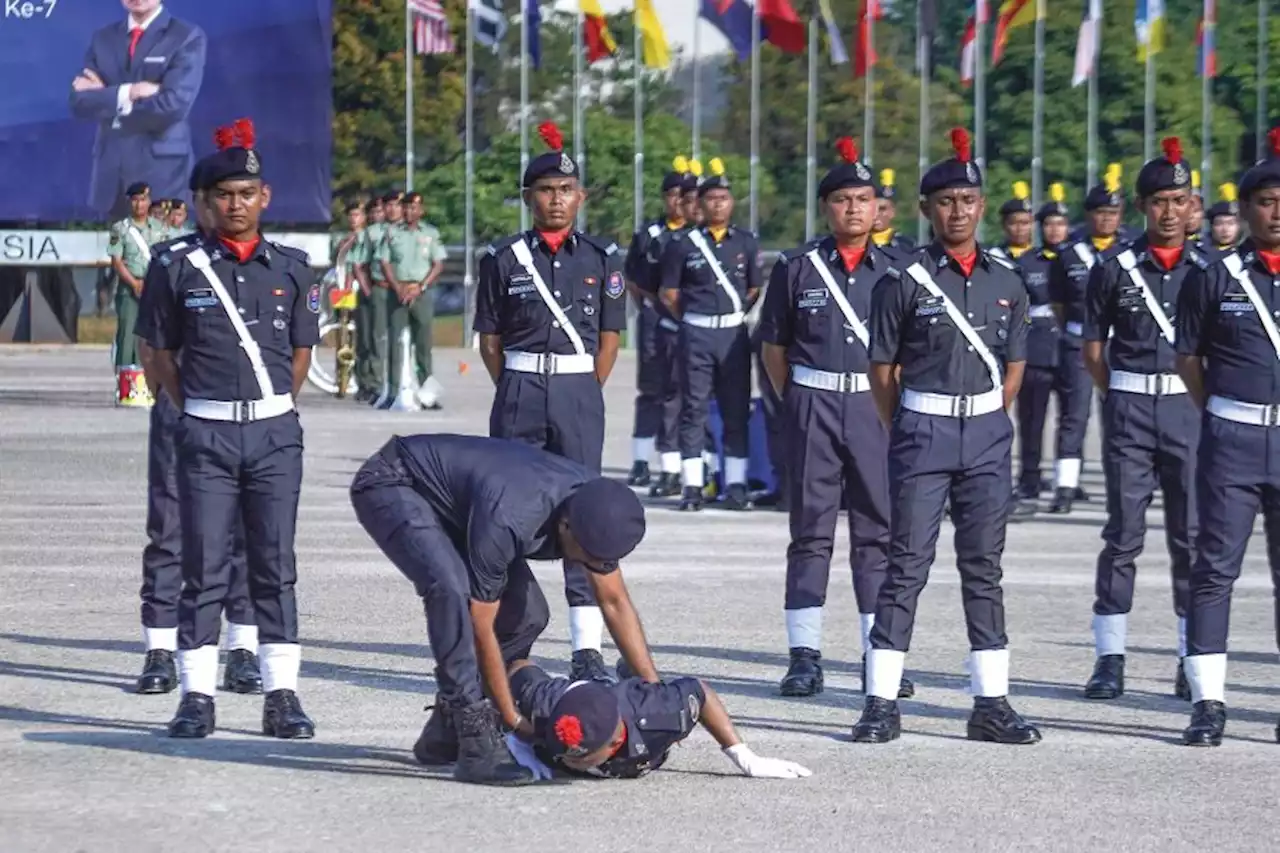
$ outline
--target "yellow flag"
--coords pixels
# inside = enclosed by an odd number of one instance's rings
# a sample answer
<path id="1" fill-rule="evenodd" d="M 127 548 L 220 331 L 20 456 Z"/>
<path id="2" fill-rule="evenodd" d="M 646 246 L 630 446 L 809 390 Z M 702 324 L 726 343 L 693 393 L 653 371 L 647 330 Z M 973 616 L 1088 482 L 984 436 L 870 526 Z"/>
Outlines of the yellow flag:
<path id="1" fill-rule="evenodd" d="M 660 21 L 653 7 L 652 0 L 636 0 L 635 17 L 636 25 L 641 32 L 643 60 L 649 68 L 664 69 L 670 67 L 670 53 L 665 34 Z"/>

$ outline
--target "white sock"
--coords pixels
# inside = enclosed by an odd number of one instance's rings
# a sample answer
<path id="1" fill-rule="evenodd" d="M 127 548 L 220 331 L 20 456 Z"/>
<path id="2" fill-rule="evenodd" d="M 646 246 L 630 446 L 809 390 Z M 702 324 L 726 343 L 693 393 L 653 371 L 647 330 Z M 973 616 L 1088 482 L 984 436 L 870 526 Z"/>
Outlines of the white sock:
<path id="1" fill-rule="evenodd" d="M 708 471 L 714 475 L 719 471 L 719 456 L 708 451 L 703 453 L 702 458 Z"/>
<path id="2" fill-rule="evenodd" d="M 867 695 L 891 701 L 897 700 L 905 665 L 905 652 L 887 649 L 870 649 L 867 654 L 866 669 Z"/>
<path id="3" fill-rule="evenodd" d="M 656 446 L 656 439 L 652 437 L 640 438 L 642 437 L 633 437 L 633 460 L 636 462 L 643 462 L 648 464 L 655 452 Z"/>
<path id="4" fill-rule="evenodd" d="M 1126 647 L 1127 621 L 1127 614 L 1113 614 L 1109 615 L 1095 615 L 1093 619 L 1093 630 L 1095 638 L 1096 653 L 1099 658 L 1105 655 L 1124 655 Z"/>
<path id="5" fill-rule="evenodd" d="M 178 652 L 178 665 L 181 694 L 193 692 L 212 697 L 216 694 L 218 659 L 218 645 L 207 645 L 191 650 L 182 650 Z"/>
<path id="6" fill-rule="evenodd" d="M 1056 488 L 1078 488 L 1082 462 L 1080 458 L 1065 458 L 1056 460 L 1055 467 Z"/>
<path id="7" fill-rule="evenodd" d="M 156 650 L 177 651 L 177 628 L 154 628 L 144 627 L 144 640 L 147 651 Z"/>
<path id="8" fill-rule="evenodd" d="M 745 484 L 747 480 L 747 467 L 748 461 L 746 458 L 734 457 L 726 457 L 725 462 L 725 481 L 726 485 L 739 484 Z"/>
<path id="9" fill-rule="evenodd" d="M 684 487 L 695 487 L 701 489 L 704 485 L 704 467 L 702 458 L 682 459 L 682 483 Z"/>
<path id="10" fill-rule="evenodd" d="M 1187 639 L 1187 621 L 1185 617 L 1179 617 L 1177 628 L 1177 646 L 1179 658 L 1185 658 L 1188 652 Z"/>
<path id="11" fill-rule="evenodd" d="M 570 608 L 569 618 L 572 647 L 574 652 L 586 649 L 600 651 L 602 646 L 604 627 L 604 621 L 601 610 L 595 606 L 575 606 Z"/>
<path id="12" fill-rule="evenodd" d="M 821 652 L 822 611 L 823 607 L 813 607 L 785 610 L 785 616 L 789 648 L 806 648 Z"/>
<path id="13" fill-rule="evenodd" d="M 264 693 L 282 689 L 297 691 L 301 656 L 300 645 L 296 643 L 266 643 L 259 646 L 260 664 Z"/>
<path id="14" fill-rule="evenodd" d="M 681 471 L 681 457 L 678 451 L 672 452 L 665 452 L 661 454 L 661 469 L 663 473 L 672 474 L 679 474 Z"/>
<path id="15" fill-rule="evenodd" d="M 1009 653 L 1007 649 L 972 651 L 970 657 L 971 693 L 976 697 L 1003 697 L 1008 695 Z"/>
<path id="16" fill-rule="evenodd" d="M 862 648 L 865 653 L 871 648 L 870 639 L 870 634 L 875 622 L 875 613 L 860 613 L 859 618 L 862 641 Z"/>
<path id="17" fill-rule="evenodd" d="M 256 625 L 248 625 L 228 622 L 227 627 L 225 649 L 230 650 L 246 650 L 256 655 L 258 648 L 258 629 Z"/>
<path id="18" fill-rule="evenodd" d="M 1184 668 L 1192 694 L 1192 702 L 1207 701 L 1225 702 L 1225 682 L 1227 663 L 1227 654 L 1212 654 L 1188 656 L 1183 660 Z"/>

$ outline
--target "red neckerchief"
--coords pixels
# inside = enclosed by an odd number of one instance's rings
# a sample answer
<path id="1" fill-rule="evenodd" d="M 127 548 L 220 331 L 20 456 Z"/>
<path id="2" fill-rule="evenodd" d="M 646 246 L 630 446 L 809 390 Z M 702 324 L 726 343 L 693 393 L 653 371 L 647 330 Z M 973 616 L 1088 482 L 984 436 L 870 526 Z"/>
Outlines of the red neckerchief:
<path id="1" fill-rule="evenodd" d="M 1152 245 L 1148 245 L 1148 251 L 1162 269 L 1167 271 L 1173 268 L 1181 257 L 1184 247 L 1183 245 L 1167 247 L 1163 247 Z"/>
<path id="2" fill-rule="evenodd" d="M 552 254 L 557 254 L 570 233 L 570 229 L 565 229 L 560 231 L 537 231 L 539 235 L 549 248 Z"/>
<path id="3" fill-rule="evenodd" d="M 837 246 L 838 251 L 844 262 L 846 271 L 851 274 L 865 256 L 866 246 L 857 246 L 851 247 Z"/>
<path id="4" fill-rule="evenodd" d="M 1274 252 L 1258 249 L 1256 254 L 1272 275 L 1280 274 L 1280 252 Z"/>
<path id="5" fill-rule="evenodd" d="M 963 257 L 955 255 L 949 252 L 947 253 L 960 267 L 966 277 L 970 277 L 979 256 L 976 250 L 968 255 Z"/>
<path id="6" fill-rule="evenodd" d="M 234 241 L 224 236 L 219 235 L 219 240 L 237 259 L 241 263 L 247 262 L 253 255 L 261 241 L 261 236 L 255 236 L 251 241 L 245 242 Z"/>

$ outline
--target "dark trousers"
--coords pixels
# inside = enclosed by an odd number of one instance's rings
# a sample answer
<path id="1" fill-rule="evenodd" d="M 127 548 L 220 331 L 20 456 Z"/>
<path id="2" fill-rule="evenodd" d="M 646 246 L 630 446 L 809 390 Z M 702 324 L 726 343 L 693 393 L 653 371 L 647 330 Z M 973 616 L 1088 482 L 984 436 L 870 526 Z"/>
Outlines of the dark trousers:
<path id="1" fill-rule="evenodd" d="M 904 409 L 898 412 L 891 431 L 888 463 L 891 513 L 891 542 L 888 575 L 878 598 L 875 622 L 870 638 L 873 649 L 909 650 L 918 600 L 934 561 L 944 506 L 949 496 L 962 598 L 971 649 L 977 651 L 1004 648 L 1007 644 L 1001 567 L 1011 486 L 1012 423 L 1003 410 L 967 419 L 918 414 Z"/>
<path id="2" fill-rule="evenodd" d="M 261 644 L 297 642 L 295 533 L 302 472 L 303 432 L 296 411 L 276 417 L 244 424 L 203 420 L 184 414 L 178 426 L 179 493 L 182 501 L 183 588 L 179 608 L 179 648 L 186 650 L 218 643 L 222 603 L 229 594 L 232 532 L 238 520 L 243 518 L 249 587 Z"/>
<path id="3" fill-rule="evenodd" d="M 1189 598 L 1189 581 L 1197 533 L 1195 482 L 1195 456 L 1200 434 L 1200 414 L 1187 394 L 1160 397 L 1114 391 L 1105 396 L 1102 411 L 1104 429 L 1103 460 L 1106 479 L 1108 519 L 1102 531 L 1104 546 L 1097 560 L 1095 615 L 1126 614 L 1132 609 L 1137 558 L 1143 552 L 1146 529 L 1146 513 L 1157 487 L 1162 491 L 1166 536 L 1172 571 L 1174 611 L 1179 616 L 1186 615 Z"/>
<path id="4" fill-rule="evenodd" d="M 424 498 L 412 488 L 402 466 L 384 449 L 361 468 L 351 486 L 351 500 L 359 522 L 396 567 L 412 583 L 423 602 L 430 646 L 436 663 L 435 674 L 441 701 L 453 705 L 472 704 L 485 698 L 477 662 L 470 610 L 471 592 L 470 571 L 457 546 L 442 528 L 439 519 Z M 494 628 L 506 663 L 529 657 L 533 644 L 549 624 L 549 606 L 527 563 L 521 558 L 510 565 Z"/>
<path id="5" fill-rule="evenodd" d="M 142 626 L 150 628 L 175 628 L 178 624 L 178 609 L 183 577 L 181 513 L 178 486 L 178 464 L 175 437 L 180 414 L 165 393 L 160 392 L 151 411 L 148 453 L 148 487 L 147 528 L 148 542 L 143 551 L 143 581 L 140 593 Z M 228 595 L 223 605 L 228 621 L 238 624 L 254 625 L 254 614 L 249 595 L 242 523 L 238 517 L 234 522 L 229 553 L 230 557 Z"/>
<path id="6" fill-rule="evenodd" d="M 1058 400 L 1058 428 L 1056 440 L 1056 459 L 1081 459 L 1093 397 L 1093 383 L 1084 364 L 1082 339 L 1065 334 L 1061 338 L 1059 363 L 1053 388 Z"/>
<path id="7" fill-rule="evenodd" d="M 1195 561 L 1190 580 L 1190 601 L 1187 613 L 1187 642 L 1190 655 L 1226 653 L 1232 589 L 1240 571 L 1257 512 L 1262 511 L 1273 585 L 1280 591 L 1280 429 L 1236 423 L 1205 414 L 1198 454 L 1196 482 L 1199 525 Z M 1276 597 L 1275 612 L 1278 645 L 1280 642 L 1280 597 Z"/>
<path id="8" fill-rule="evenodd" d="M 1020 487 L 1032 495 L 1038 494 L 1040 486 L 1044 431 L 1048 406 L 1057 376 L 1056 369 L 1028 366 L 1025 371 L 1023 381 L 1017 398 L 1018 428 L 1020 447 Z"/>
<path id="9" fill-rule="evenodd" d="M 680 451 L 683 459 L 700 458 L 707 443 L 706 427 L 711 397 L 715 396 L 723 423 L 723 448 L 726 457 L 748 458 L 748 437 L 751 370 L 749 338 L 744 326 L 728 329 L 703 329 L 682 323 L 680 334 L 680 357 L 682 362 L 681 411 L 679 434 Z"/>
<path id="10" fill-rule="evenodd" d="M 889 525 L 888 439 L 870 393 L 847 394 L 792 385 L 786 390 L 784 403 L 788 432 L 795 440 L 789 443 L 787 466 L 793 475 L 790 481 L 790 522 L 791 542 L 787 550 L 786 610 L 821 606 L 825 603 L 837 518 L 843 498 L 848 508 L 851 569 L 856 600 L 860 613 L 873 613 L 888 569 Z"/>
<path id="11" fill-rule="evenodd" d="M 594 473 L 601 469 L 605 423 L 602 389 L 594 374 L 566 374 L 547 376 L 504 370 L 500 377 L 490 418 L 490 436 L 529 444 L 584 465 Z M 584 566 L 576 562 L 564 561 L 565 596 L 570 607 L 596 605 L 595 597 Z"/>
<path id="12" fill-rule="evenodd" d="M 788 507 L 790 500 L 790 481 L 788 473 L 788 420 L 784 402 L 774 391 L 763 362 L 760 346 L 756 344 L 754 348 L 758 375 L 760 379 L 760 397 L 764 415 L 768 457 L 774 473 L 775 483 L 775 490 L 780 499 Z"/>
<path id="13" fill-rule="evenodd" d="M 678 429 L 680 409 L 680 371 L 678 326 L 670 318 L 664 321 L 655 308 L 646 304 L 641 309 L 637 318 L 638 355 L 637 368 L 637 390 L 633 436 L 637 438 L 655 438 L 658 453 L 678 451 Z"/>

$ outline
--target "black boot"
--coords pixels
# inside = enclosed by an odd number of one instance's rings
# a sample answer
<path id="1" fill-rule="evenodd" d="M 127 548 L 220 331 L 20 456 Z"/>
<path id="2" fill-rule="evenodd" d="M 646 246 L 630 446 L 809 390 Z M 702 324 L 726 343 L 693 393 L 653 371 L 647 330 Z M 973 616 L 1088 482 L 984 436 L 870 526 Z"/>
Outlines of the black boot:
<path id="1" fill-rule="evenodd" d="M 1117 698 L 1124 693 L 1125 655 L 1112 655 L 1100 656 L 1096 661 L 1093 673 L 1084 688 L 1084 694 L 1088 699 L 1109 700 Z"/>
<path id="2" fill-rule="evenodd" d="M 1222 740 L 1227 716 L 1225 703 L 1205 700 L 1194 704 L 1190 725 L 1183 731 L 1183 743 L 1190 746 L 1219 746 Z"/>
<path id="3" fill-rule="evenodd" d="M 741 483 L 727 485 L 724 501 L 721 502 L 724 509 L 735 511 L 744 511 L 752 509 L 752 504 L 749 498 L 746 485 Z"/>
<path id="4" fill-rule="evenodd" d="M 1192 698 L 1191 690 L 1185 672 L 1183 659 L 1179 659 L 1175 680 L 1175 697 L 1189 702 Z"/>
<path id="5" fill-rule="evenodd" d="M 914 683 L 903 675 L 900 680 L 900 684 L 898 692 L 898 698 L 912 698 L 915 693 Z M 862 684 L 861 691 L 866 696 L 867 690 L 867 676 L 866 657 L 865 652 L 862 658 L 861 675 Z"/>
<path id="6" fill-rule="evenodd" d="M 1041 735 L 1037 728 L 1021 717 L 1010 705 L 1006 697 L 976 697 L 974 703 L 974 708 L 967 725 L 967 737 L 971 740 L 1009 744 L 1033 744 L 1041 741 Z"/>
<path id="7" fill-rule="evenodd" d="M 168 725 L 168 737 L 179 738 L 189 739 L 206 737 L 215 731 L 215 710 L 213 697 L 199 693 L 189 692 L 183 696 L 176 713 Z"/>
<path id="8" fill-rule="evenodd" d="M 651 487 L 649 493 L 650 497 L 661 498 L 675 496 L 681 494 L 681 490 L 680 475 L 676 473 L 662 472 Z"/>
<path id="9" fill-rule="evenodd" d="M 584 649 L 573 652 L 569 677 L 571 681 L 598 681 L 606 683 L 612 683 L 616 680 L 607 668 L 600 651 L 593 649 Z"/>
<path id="10" fill-rule="evenodd" d="M 458 760 L 459 748 L 459 733 L 454 719 L 452 707 L 438 696 L 435 704 L 427 708 L 431 714 L 413 748 L 413 754 L 419 763 L 428 766 L 437 766 L 451 764 Z"/>
<path id="11" fill-rule="evenodd" d="M 279 689 L 267 694 L 264 701 L 262 725 L 263 734 L 282 739 L 309 739 L 314 737 L 315 731 L 314 722 L 304 713 L 299 699 L 293 690 Z"/>
<path id="12" fill-rule="evenodd" d="M 1056 490 L 1053 498 L 1048 510 L 1049 514 L 1069 514 L 1072 509 L 1072 505 L 1075 498 L 1075 490 L 1069 488 L 1059 487 Z"/>
<path id="13" fill-rule="evenodd" d="M 876 697 L 867 697 L 860 719 L 853 726 L 851 734 L 854 742 L 863 743 L 885 743 L 899 738 L 901 733 L 901 716 L 897 702 Z"/>
<path id="14" fill-rule="evenodd" d="M 648 462 L 639 460 L 634 462 L 627 480 L 627 485 L 641 487 L 648 486 L 651 482 L 651 475 Z"/>
<path id="15" fill-rule="evenodd" d="M 780 684 L 781 696 L 798 697 L 812 696 L 823 692 L 824 686 L 823 670 L 820 664 L 821 656 L 819 651 L 803 647 L 790 648 L 790 662 L 788 670 Z"/>
<path id="16" fill-rule="evenodd" d="M 512 755 L 498 726 L 496 714 L 486 700 L 457 708 L 453 712 L 459 733 L 458 756 L 453 775 L 456 781 L 478 784 L 511 786 L 533 784 L 535 780 L 531 772 L 519 764 Z"/>
<path id="17" fill-rule="evenodd" d="M 702 489 L 694 486 L 685 486 L 679 508 L 682 511 L 700 511 L 702 508 L 703 498 Z"/>
<path id="18" fill-rule="evenodd" d="M 255 694 L 263 692 L 258 658 L 255 654 L 243 649 L 233 649 L 228 654 L 224 671 L 223 690 L 241 694 Z"/>
<path id="19" fill-rule="evenodd" d="M 137 678 L 136 689 L 137 694 L 162 694 L 170 692 L 177 686 L 178 682 L 174 652 L 162 649 L 152 649 L 147 652 L 142 673 Z"/>
<path id="20" fill-rule="evenodd" d="M 1075 501 L 1083 502 L 1087 502 L 1091 499 L 1089 495 L 1082 487 L 1076 486 L 1073 491 L 1073 497 Z"/>

